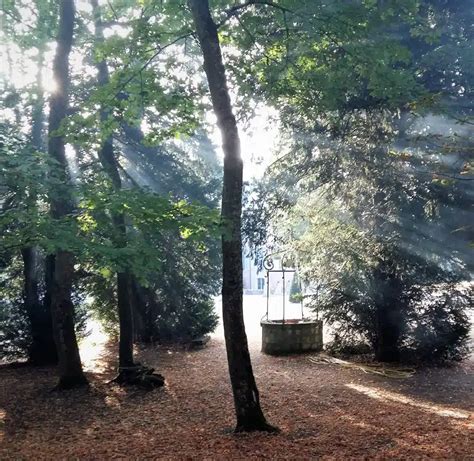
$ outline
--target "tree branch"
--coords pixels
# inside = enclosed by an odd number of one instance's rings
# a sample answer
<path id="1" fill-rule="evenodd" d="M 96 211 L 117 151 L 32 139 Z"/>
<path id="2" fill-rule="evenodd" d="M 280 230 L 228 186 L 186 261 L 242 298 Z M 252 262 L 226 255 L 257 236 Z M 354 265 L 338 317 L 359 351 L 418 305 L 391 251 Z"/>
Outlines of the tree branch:
<path id="1" fill-rule="evenodd" d="M 249 7 L 250 6 L 268 6 L 279 10 L 285 13 L 294 13 L 293 11 L 283 6 L 278 4 L 271 0 L 247 0 L 246 2 L 235 6 L 227 10 L 226 11 L 226 17 L 220 22 L 216 24 L 218 29 L 224 25 L 228 20 L 235 16 L 239 14 L 240 11 Z"/>
<path id="2" fill-rule="evenodd" d="M 125 89 L 128 84 L 136 77 L 142 73 L 152 62 L 156 57 L 166 49 L 171 46 L 178 43 L 178 42 L 194 35 L 194 32 L 190 31 L 178 37 L 165 45 L 154 48 L 157 50 L 138 70 L 138 71 L 133 73 L 132 75 L 119 85 L 118 89 L 111 97 L 106 103 L 110 102 L 119 95 L 121 91 Z"/>

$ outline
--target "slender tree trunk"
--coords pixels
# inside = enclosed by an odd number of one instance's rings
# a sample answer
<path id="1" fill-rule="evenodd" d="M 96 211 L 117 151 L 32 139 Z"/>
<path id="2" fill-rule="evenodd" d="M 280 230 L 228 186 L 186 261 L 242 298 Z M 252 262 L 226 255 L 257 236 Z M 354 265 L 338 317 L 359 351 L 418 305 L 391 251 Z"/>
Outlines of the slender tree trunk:
<path id="1" fill-rule="evenodd" d="M 141 292 L 141 288 L 136 280 L 131 280 L 131 288 L 132 310 L 134 330 L 134 334 L 133 339 L 134 343 L 146 343 L 151 342 L 151 336 L 149 332 L 151 325 L 150 320 L 147 315 L 149 310 L 147 301 Z"/>
<path id="2" fill-rule="evenodd" d="M 28 350 L 28 360 L 30 364 L 39 366 L 48 365 L 55 365 L 58 361 L 52 326 L 51 311 L 40 301 L 38 276 L 39 270 L 38 251 L 33 247 L 26 247 L 21 250 L 24 267 L 24 296 L 25 308 L 29 320 L 31 331 L 31 343 Z"/>
<path id="3" fill-rule="evenodd" d="M 162 386 L 164 382 L 163 376 L 155 373 L 153 369 L 134 363 L 133 351 L 134 333 L 132 293 L 132 283 L 137 283 L 129 272 L 120 270 L 117 274 L 117 291 L 120 334 L 119 343 L 119 364 L 120 372 L 115 381 L 126 384 L 136 384 L 150 388 Z M 112 137 L 108 137 L 99 151 L 99 159 L 111 180 L 115 190 L 119 191 L 122 186 L 118 162 L 115 155 Z M 127 235 L 125 214 L 113 214 L 112 219 L 118 235 L 116 244 L 120 247 L 127 245 Z M 94 15 L 96 38 L 97 43 L 101 43 L 103 39 L 102 25 L 99 7 L 97 0 L 91 0 Z M 97 63 L 99 87 L 109 84 L 109 74 L 106 60 Z M 104 107 L 101 112 L 101 120 L 106 121 L 110 115 Z"/>
<path id="4" fill-rule="evenodd" d="M 377 291 L 376 298 L 376 324 L 377 336 L 375 348 L 375 356 L 376 360 L 384 362 L 398 362 L 400 358 L 399 346 L 403 323 L 403 315 L 400 296 L 400 284 L 395 275 L 391 273 L 389 265 L 382 261 L 375 272 L 376 287 Z"/>
<path id="5" fill-rule="evenodd" d="M 39 327 L 38 317 L 40 305 L 39 285 L 38 276 L 38 262 L 37 253 L 33 247 L 29 246 L 22 249 L 21 251 L 23 262 L 24 286 L 24 303 L 26 312 L 29 319 L 32 337 L 32 342 L 29 351 L 29 361 L 33 363 L 36 361 L 33 359 L 37 352 L 40 342 L 38 326 Z"/>
<path id="6" fill-rule="evenodd" d="M 118 309 L 120 334 L 119 341 L 119 367 L 130 367 L 134 365 L 133 354 L 133 320 L 131 298 L 131 291 L 130 274 L 125 271 L 117 273 L 117 287 Z M 115 190 L 120 190 L 122 186 L 118 162 L 115 156 L 112 136 L 104 141 L 98 153 L 99 159 L 103 167 L 110 179 Z M 91 0 L 91 4 L 94 16 L 95 34 L 96 43 L 100 44 L 104 41 L 103 32 L 103 27 L 98 2 L 97 0 Z M 112 218 L 116 229 L 119 235 L 117 244 L 121 246 L 126 245 L 126 223 L 124 214 L 115 214 Z M 106 86 L 109 82 L 109 73 L 106 61 L 101 59 L 96 65 L 98 72 L 98 80 L 99 86 Z M 110 115 L 104 108 L 101 112 L 101 121 L 106 121 Z"/>
<path id="7" fill-rule="evenodd" d="M 52 328 L 51 312 L 49 306 L 41 303 L 39 289 L 39 256 L 37 248 L 29 246 L 21 250 L 24 268 L 24 303 L 26 312 L 29 319 L 32 340 L 28 352 L 28 362 L 33 365 L 52 365 L 57 364 L 57 355 Z M 44 148 L 43 136 L 44 122 L 44 94 L 42 86 L 42 76 L 44 56 L 44 50 L 40 47 L 38 55 L 38 65 L 36 83 L 37 98 L 32 111 L 32 144 L 35 149 L 41 152 Z M 30 197 L 31 202 L 36 206 L 36 197 Z"/>
<path id="8" fill-rule="evenodd" d="M 382 362 L 398 362 L 400 359 L 399 347 L 400 331 L 400 326 L 397 319 L 398 315 L 397 309 L 387 305 L 377 305 L 377 343 L 375 351 L 375 359 Z"/>
<path id="9" fill-rule="evenodd" d="M 134 319 L 134 342 L 149 343 L 159 341 L 159 335 L 156 318 L 162 313 L 162 307 L 158 301 L 154 289 L 150 287 L 143 287 L 136 279 L 132 279 L 131 283 L 132 287 L 132 296 Z"/>
<path id="10" fill-rule="evenodd" d="M 117 296 L 120 334 L 119 337 L 119 367 L 130 367 L 134 365 L 133 356 L 133 342 L 134 332 L 132 308 L 131 297 L 131 281 L 132 277 L 128 271 L 124 270 L 117 273 Z M 112 138 L 108 138 L 104 143 L 99 151 L 99 159 L 104 169 L 110 178 L 116 191 L 121 189 L 121 180 L 119 172 L 118 163 L 114 153 Z M 120 247 L 125 246 L 127 241 L 126 228 L 126 223 L 124 214 L 114 214 L 112 218 L 114 226 L 117 231 L 118 236 L 116 244 Z"/>
<path id="11" fill-rule="evenodd" d="M 400 355 L 399 347 L 404 322 L 403 313 L 403 307 L 399 304 L 403 301 L 400 296 L 401 288 L 401 281 L 397 273 L 396 265 L 393 262 L 393 258 L 390 248 L 382 243 L 385 252 L 379 259 L 378 263 L 374 270 L 373 275 L 375 283 L 375 302 L 376 310 L 375 314 L 376 330 L 375 356 L 376 360 L 384 362 L 395 362 L 399 361 Z M 377 191 L 374 195 L 374 204 L 377 211 L 372 223 L 374 229 L 387 229 L 388 223 L 382 218 L 388 214 L 386 191 L 385 193 L 383 179 L 379 174 L 376 178 Z"/>
<path id="12" fill-rule="evenodd" d="M 60 0 L 59 25 L 56 53 L 53 64 L 53 77 L 57 84 L 57 90 L 52 95 L 50 101 L 48 153 L 57 164 L 52 172 L 56 185 L 51 189 L 50 196 L 51 214 L 54 219 L 62 219 L 73 213 L 74 208 L 72 194 L 72 187 L 68 173 L 64 137 L 57 133 L 63 119 L 65 118 L 68 104 L 69 80 L 69 56 L 72 45 L 75 14 L 74 0 Z M 67 251 L 61 250 L 55 254 L 54 269 L 52 280 L 51 307 L 53 326 L 58 355 L 59 381 L 58 388 L 68 388 L 88 384 L 82 369 L 75 332 L 74 315 L 74 307 L 71 299 L 72 285 L 74 274 L 74 259 L 73 254 Z"/>
<path id="13" fill-rule="evenodd" d="M 133 349 L 133 341 L 134 337 L 133 330 L 133 317 L 130 302 L 130 278 L 127 273 L 119 272 L 117 275 L 117 289 L 118 303 L 119 325 L 120 330 L 119 347 L 119 368 L 134 366 Z"/>
<path id="14" fill-rule="evenodd" d="M 52 318 L 51 311 L 52 300 L 53 284 L 54 274 L 54 270 L 55 254 L 50 254 L 45 256 L 44 269 L 45 272 L 44 277 L 45 287 L 45 291 L 43 299 L 43 303 L 44 309 L 48 311 L 50 318 Z M 52 319 L 51 321 L 51 327 L 52 325 Z"/>
<path id="15" fill-rule="evenodd" d="M 222 235 L 223 269 L 223 281 L 222 294 L 224 330 L 230 378 L 233 392 L 237 422 L 236 431 L 277 430 L 266 422 L 259 400 L 259 394 L 253 374 L 243 317 L 242 294 L 243 294 L 241 224 L 243 173 L 243 164 L 240 153 L 240 141 L 236 122 L 232 109 L 216 25 L 211 16 L 208 0 L 188 0 L 192 13 L 197 34 L 204 60 L 204 68 L 207 78 L 213 107 L 222 136 L 224 156 L 224 172 L 222 202 L 222 220 L 227 229 Z"/>

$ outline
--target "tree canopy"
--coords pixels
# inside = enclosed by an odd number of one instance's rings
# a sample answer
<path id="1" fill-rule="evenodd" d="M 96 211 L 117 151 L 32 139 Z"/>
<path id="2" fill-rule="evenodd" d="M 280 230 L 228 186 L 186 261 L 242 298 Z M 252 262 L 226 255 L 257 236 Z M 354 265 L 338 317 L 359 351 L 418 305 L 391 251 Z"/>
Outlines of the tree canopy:
<path id="1" fill-rule="evenodd" d="M 473 295 L 473 81 L 474 10 L 466 0 L 106 0 L 3 0 L 0 6 L 2 70 L 0 76 L 0 351 L 5 359 L 26 359 L 32 365 L 58 365 L 59 388 L 87 385 L 78 346 L 91 318 L 99 320 L 110 335 L 118 337 L 118 383 L 161 387 L 165 378 L 137 361 L 135 343 L 198 343 L 218 326 L 215 298 L 221 291 L 223 325 L 238 431 L 279 431 L 265 418 L 252 368 L 243 315 L 243 257 L 252 256 L 261 269 L 264 254 L 278 252 L 296 268 L 290 299 L 300 300 L 332 328 L 333 341 L 325 347 L 335 353 L 367 353 L 380 362 L 432 362 L 462 360 L 468 353 L 469 320 L 467 314 Z M 258 113 L 277 131 L 276 139 L 254 131 Z M 265 152 L 244 152 L 246 136 L 255 150 L 266 147 Z"/>

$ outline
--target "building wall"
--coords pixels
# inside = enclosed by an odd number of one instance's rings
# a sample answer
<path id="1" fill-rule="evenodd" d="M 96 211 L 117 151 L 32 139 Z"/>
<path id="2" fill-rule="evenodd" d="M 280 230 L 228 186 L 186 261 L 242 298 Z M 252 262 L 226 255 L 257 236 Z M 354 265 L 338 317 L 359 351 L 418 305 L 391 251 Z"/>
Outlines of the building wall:
<path id="1" fill-rule="evenodd" d="M 244 249 L 243 258 L 243 282 L 244 294 L 263 294 L 265 291 L 265 270 L 260 271 L 254 263 L 253 259 L 246 255 L 247 252 Z"/>
<path id="2" fill-rule="evenodd" d="M 269 283 L 270 295 L 283 295 L 283 278 L 281 272 L 274 272 L 269 274 L 269 280 L 267 280 L 267 271 L 264 269 L 260 270 L 254 262 L 253 259 L 247 256 L 247 252 L 244 248 L 243 257 L 243 280 L 244 294 L 266 294 L 267 290 L 267 283 Z M 286 297 L 288 297 L 294 275 L 292 271 L 285 273 L 285 289 Z M 278 258 L 274 258 L 274 269 L 281 269 L 281 262 Z"/>

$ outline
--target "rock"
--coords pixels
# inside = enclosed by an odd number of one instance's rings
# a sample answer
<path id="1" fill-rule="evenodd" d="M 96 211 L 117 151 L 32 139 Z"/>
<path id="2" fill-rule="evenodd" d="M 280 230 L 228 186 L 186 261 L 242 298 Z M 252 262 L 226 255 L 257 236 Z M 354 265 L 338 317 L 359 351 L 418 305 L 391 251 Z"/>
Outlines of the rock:
<path id="1" fill-rule="evenodd" d="M 197 338 L 192 339 L 190 345 L 190 349 L 195 349 L 203 347 L 209 342 L 210 338 L 210 336 L 209 335 L 205 335 Z"/>

